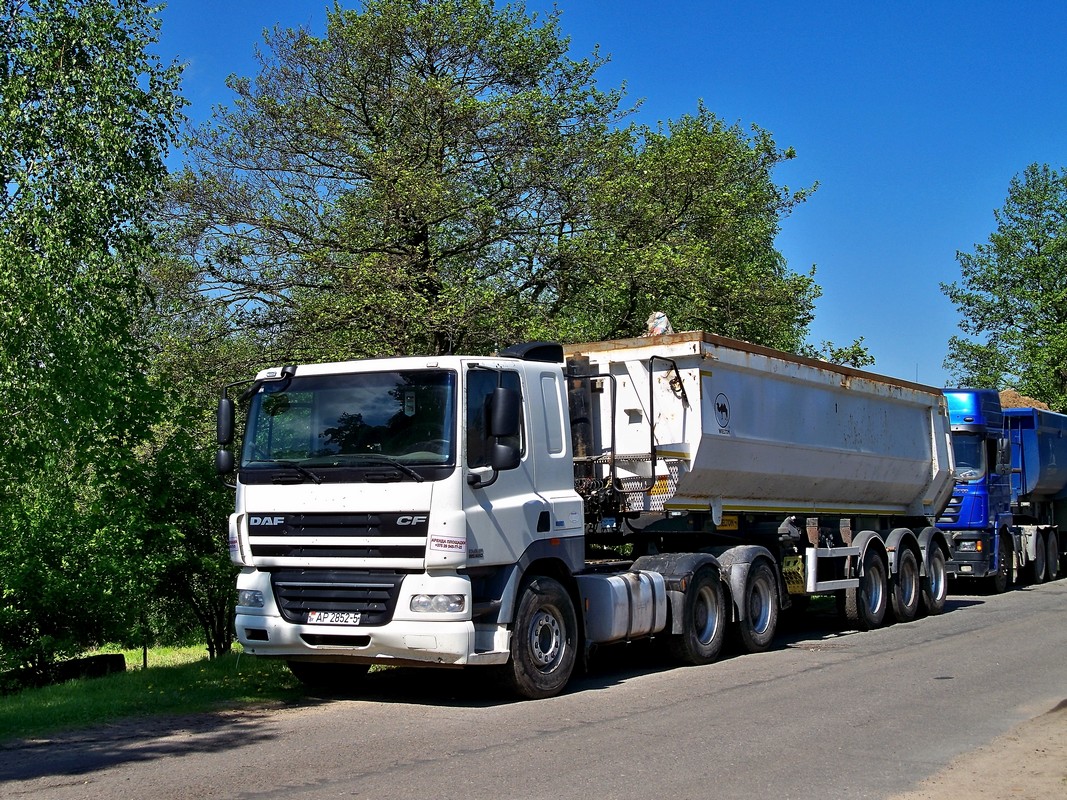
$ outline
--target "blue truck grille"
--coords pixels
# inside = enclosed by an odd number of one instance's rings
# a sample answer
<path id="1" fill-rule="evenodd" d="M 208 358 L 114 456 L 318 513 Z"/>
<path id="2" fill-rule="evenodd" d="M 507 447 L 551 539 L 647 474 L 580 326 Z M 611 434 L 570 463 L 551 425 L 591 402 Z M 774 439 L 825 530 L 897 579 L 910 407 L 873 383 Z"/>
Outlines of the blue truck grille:
<path id="1" fill-rule="evenodd" d="M 945 508 L 941 514 L 937 519 L 937 524 L 948 525 L 953 525 L 959 522 L 963 501 L 963 495 L 953 495 L 949 500 Z"/>

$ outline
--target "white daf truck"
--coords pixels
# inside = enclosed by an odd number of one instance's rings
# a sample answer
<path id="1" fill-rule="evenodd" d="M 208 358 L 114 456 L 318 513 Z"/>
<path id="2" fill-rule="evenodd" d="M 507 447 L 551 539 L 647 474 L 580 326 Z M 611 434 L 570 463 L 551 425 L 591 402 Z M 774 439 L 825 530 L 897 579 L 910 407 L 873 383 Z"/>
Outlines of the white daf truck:
<path id="1" fill-rule="evenodd" d="M 944 609 L 947 541 L 933 523 L 953 487 L 949 421 L 941 391 L 697 332 L 581 345 L 529 344 L 486 357 L 428 356 L 280 367 L 259 373 L 237 401 L 225 389 L 219 405 L 219 472 L 236 474 L 236 509 L 229 521 L 229 552 L 239 568 L 236 634 L 247 653 L 285 659 L 296 676 L 309 683 L 352 682 L 372 664 L 491 668 L 520 696 L 536 699 L 557 694 L 596 644 L 663 636 L 681 663 L 712 663 L 731 631 L 749 652 L 770 647 L 780 612 L 815 594 L 837 593 L 843 611 L 863 629 Z M 235 407 L 248 405 L 239 454 L 233 450 Z"/>

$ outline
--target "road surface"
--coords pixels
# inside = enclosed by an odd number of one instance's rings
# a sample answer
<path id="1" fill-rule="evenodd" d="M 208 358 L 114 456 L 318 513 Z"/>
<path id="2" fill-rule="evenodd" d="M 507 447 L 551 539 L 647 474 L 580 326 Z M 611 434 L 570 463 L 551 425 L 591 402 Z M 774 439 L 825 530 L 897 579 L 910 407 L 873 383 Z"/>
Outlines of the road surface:
<path id="1" fill-rule="evenodd" d="M 1067 698 L 1067 580 L 991 597 L 951 597 L 946 614 L 865 633 L 849 632 L 827 617 L 780 637 L 773 652 L 757 655 L 733 655 L 707 667 L 671 667 L 642 644 L 600 651 L 590 674 L 574 681 L 565 695 L 540 702 L 515 702 L 486 687 L 483 672 L 393 670 L 371 675 L 363 696 L 349 699 L 310 699 L 295 706 L 125 723 L 44 741 L 22 742 L 0 748 L 0 795 L 6 798 L 286 798 L 426 798 L 463 800 L 609 798 L 887 798 L 918 788 L 960 757 L 1000 758 L 979 750 L 1022 723 L 1047 713 Z"/>

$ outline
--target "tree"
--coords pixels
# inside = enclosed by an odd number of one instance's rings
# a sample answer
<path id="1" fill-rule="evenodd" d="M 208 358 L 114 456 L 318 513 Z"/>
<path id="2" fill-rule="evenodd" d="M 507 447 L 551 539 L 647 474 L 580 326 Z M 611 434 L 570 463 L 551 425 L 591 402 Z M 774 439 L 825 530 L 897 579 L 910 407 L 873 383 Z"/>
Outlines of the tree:
<path id="1" fill-rule="evenodd" d="M 145 499 L 136 493 L 138 466 L 130 456 L 149 428 L 156 402 L 147 378 L 147 354 L 137 330 L 150 304 L 141 268 L 154 257 L 149 223 L 166 177 L 163 155 L 175 141 L 181 101 L 177 93 L 178 67 L 163 68 L 147 49 L 159 27 L 147 5 L 134 0 L 4 0 L 0 12 L 0 296 L 0 393 L 5 405 L 5 420 L 0 432 L 0 514 L 6 529 L 0 544 L 0 660 L 41 663 L 94 641 L 125 624 L 131 586 L 138 584 L 139 521 L 147 518 Z"/>
<path id="2" fill-rule="evenodd" d="M 1045 402 L 1054 409 L 1067 410 L 1067 172 L 1054 170 L 1047 165 L 1030 164 L 1021 175 L 1012 179 L 1005 205 L 994 213 L 997 226 L 986 243 L 976 244 L 973 253 L 957 252 L 962 278 L 960 282 L 942 285 L 942 290 L 959 310 L 962 335 L 951 337 L 945 366 L 965 385 L 992 388 L 1011 388 Z"/>
<path id="3" fill-rule="evenodd" d="M 750 137 L 738 126 L 727 126 L 701 105 L 696 116 L 686 116 L 657 130 L 637 125 L 613 137 L 614 154 L 603 158 L 589 184 L 590 208 L 584 229 L 558 246 L 569 267 L 559 272 L 562 283 L 539 298 L 549 309 L 546 321 L 554 334 L 598 340 L 641 333 L 650 312 L 664 311 L 678 330 L 704 328 L 729 336 L 796 352 L 802 345 L 819 291 L 811 275 L 791 274 L 773 243 L 782 218 L 811 191 L 792 192 L 772 182 L 774 167 L 795 154 L 777 148 L 770 134 L 753 125 Z M 576 325 L 580 330 L 560 330 L 560 320 Z"/>
<path id="4" fill-rule="evenodd" d="M 773 243 L 780 219 L 807 196 L 773 184 L 772 169 L 793 152 L 779 150 L 767 132 L 725 126 L 704 108 L 661 130 L 619 126 L 626 116 L 621 91 L 601 91 L 594 80 L 603 58 L 571 59 L 556 16 L 528 17 L 521 3 L 497 6 L 487 0 L 367 0 L 361 12 L 334 7 L 323 39 L 301 30 L 270 32 L 257 79 L 230 78 L 236 101 L 191 137 L 189 166 L 172 191 L 172 220 L 202 299 L 225 308 L 234 328 L 256 337 L 268 362 L 299 361 L 408 353 L 481 352 L 524 338 L 584 339 L 641 333 L 650 310 L 665 310 L 682 325 L 709 329 L 788 349 L 801 347 L 818 293 L 812 275 L 791 274 Z"/>

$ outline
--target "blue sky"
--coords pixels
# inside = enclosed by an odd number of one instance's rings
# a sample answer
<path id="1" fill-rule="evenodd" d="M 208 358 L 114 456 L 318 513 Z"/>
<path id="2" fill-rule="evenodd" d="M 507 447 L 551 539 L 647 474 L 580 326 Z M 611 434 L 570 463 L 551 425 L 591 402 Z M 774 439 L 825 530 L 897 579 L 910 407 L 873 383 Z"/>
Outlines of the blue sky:
<path id="1" fill-rule="evenodd" d="M 820 183 L 816 193 L 784 220 L 777 245 L 794 272 L 814 268 L 822 290 L 810 339 L 845 344 L 860 336 L 876 358 L 875 372 L 938 386 L 951 380 L 941 365 L 960 318 L 938 286 L 959 279 L 956 251 L 971 251 L 995 229 L 993 210 L 1003 205 L 1011 178 L 1033 161 L 1067 167 L 1067 3 L 987 0 L 868 3 L 842 0 L 801 2 L 696 0 L 558 0 L 562 31 L 570 36 L 573 57 L 587 56 L 596 45 L 612 60 L 598 75 L 603 88 L 625 85 L 629 102 L 643 101 L 636 120 L 653 125 L 695 111 L 700 100 L 722 120 L 768 129 L 781 147 L 794 146 L 798 157 L 775 173 L 778 182 L 794 188 Z M 208 119 L 213 105 L 230 102 L 225 76 L 256 74 L 253 52 L 265 28 L 305 26 L 323 33 L 326 3 L 321 0 L 171 0 L 164 13 L 159 53 L 187 64 L 183 83 L 193 121 Z M 553 3 L 530 0 L 527 10 L 544 13 Z"/>

